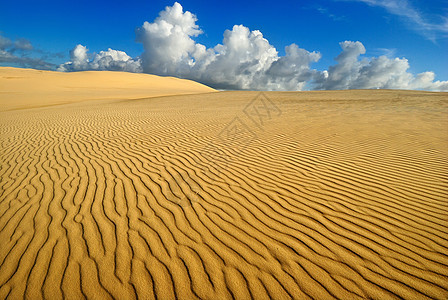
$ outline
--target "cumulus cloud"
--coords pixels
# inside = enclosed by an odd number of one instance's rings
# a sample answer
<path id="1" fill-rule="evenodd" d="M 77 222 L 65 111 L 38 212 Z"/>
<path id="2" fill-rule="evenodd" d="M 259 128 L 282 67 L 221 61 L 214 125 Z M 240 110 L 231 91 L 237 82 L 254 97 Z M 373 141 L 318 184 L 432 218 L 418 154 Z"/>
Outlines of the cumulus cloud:
<path id="1" fill-rule="evenodd" d="M 99 53 L 95 54 L 92 60 L 89 59 L 88 48 L 80 44 L 70 51 L 70 61 L 63 64 L 58 67 L 58 71 L 74 71 L 97 70 L 126 71 L 124 72 L 142 72 L 141 63 L 139 59 L 134 59 L 122 51 L 114 50 L 109 48 L 107 51 L 100 51 Z"/>
<path id="2" fill-rule="evenodd" d="M 204 50 L 202 45 L 196 43 L 191 37 L 197 36 L 202 32 L 196 24 L 196 16 L 189 12 L 184 13 L 181 5 L 177 2 L 171 7 L 166 7 L 165 11 L 160 12 L 159 16 L 153 23 L 145 22 L 141 28 L 137 30 L 137 37 L 138 41 L 142 42 L 145 50 L 142 56 L 143 62 L 143 68 L 145 72 L 151 72 L 157 74 L 164 74 L 188 70 L 194 63 L 192 54 L 202 55 L 201 50 Z"/>
<path id="3" fill-rule="evenodd" d="M 198 18 L 190 12 L 184 11 L 182 6 L 177 2 L 172 6 L 166 7 L 152 23 L 146 22 L 136 30 L 137 41 L 143 44 L 144 51 L 140 58 L 132 58 L 122 51 L 109 49 L 90 56 L 85 46 L 77 45 L 70 53 L 70 61 L 59 66 L 59 71 L 110 70 L 147 73 L 173 76 L 195 80 L 218 89 L 277 90 L 330 89 L 369 89 L 374 88 L 407 89 L 448 90 L 448 81 L 435 81 L 435 73 L 427 72 L 416 75 L 408 72 L 409 62 L 404 58 L 393 58 L 390 51 L 388 56 L 366 57 L 366 49 L 360 41 L 345 41 L 340 43 L 342 51 L 335 59 L 337 63 L 322 71 L 311 68 L 312 64 L 320 60 L 321 54 L 316 51 L 308 51 L 293 43 L 285 48 L 285 55 L 280 56 L 276 48 L 257 30 L 252 30 L 242 25 L 236 25 L 231 29 L 224 32 L 222 43 L 210 48 L 196 42 L 195 38 L 203 32 L 196 23 Z M 373 3 L 394 2 L 383 0 L 358 0 Z M 0 39 L 0 49 L 11 41 Z"/>
<path id="4" fill-rule="evenodd" d="M 84 70 L 88 69 L 89 59 L 88 61 L 87 51 L 88 51 L 87 47 L 83 46 L 79 44 L 75 48 L 70 51 L 70 57 L 71 61 L 65 63 L 58 68 L 58 70 L 63 71 L 69 71 Z"/>
<path id="5" fill-rule="evenodd" d="M 236 25 L 230 30 L 225 30 L 222 44 L 207 49 L 204 45 L 195 42 L 193 38 L 202 33 L 196 22 L 196 16 L 188 11 L 184 12 L 182 6 L 177 2 L 171 7 L 167 7 L 152 23 L 146 22 L 137 31 L 137 40 L 142 43 L 145 51 L 142 56 L 142 64 L 144 72 L 162 75 L 174 75 L 199 81 L 217 88 L 228 89 L 267 89 L 274 90 L 287 88 L 295 90 L 302 89 L 311 72 L 309 68 L 310 63 L 319 60 L 321 54 L 314 52 L 309 52 L 293 44 L 286 48 L 286 56 L 280 58 L 277 51 L 258 30 L 251 31 L 243 25 Z"/>
<path id="6" fill-rule="evenodd" d="M 278 52 L 258 30 L 251 31 L 243 25 L 235 25 L 232 29 L 224 32 L 223 42 L 212 48 L 207 48 L 193 39 L 203 32 L 198 25 L 196 16 L 188 11 L 184 12 L 182 6 L 177 2 L 171 7 L 166 7 L 152 23 L 146 22 L 137 31 L 137 40 L 143 44 L 142 67 L 144 72 L 161 75 L 171 75 L 196 80 L 216 88 L 227 89 L 276 90 L 330 89 L 392 88 L 401 89 L 420 89 L 443 90 L 447 89 L 447 82 L 434 81 L 435 75 L 430 71 L 415 76 L 408 72 L 409 64 L 405 58 L 390 58 L 383 56 L 369 58 L 360 56 L 365 54 L 366 50 L 361 42 L 346 41 L 341 43 L 342 52 L 336 58 L 336 64 L 323 71 L 310 68 L 311 64 L 322 58 L 319 52 L 310 52 L 293 44 L 286 47 L 284 56 L 279 56 Z"/>
<path id="7" fill-rule="evenodd" d="M 409 68 L 408 60 L 404 58 L 389 58 L 385 55 L 371 58 L 360 58 L 360 56 L 366 53 L 366 49 L 361 42 L 346 41 L 340 43 L 342 50 L 341 54 L 336 57 L 337 64 L 332 66 L 326 71 L 323 72 L 321 77 L 315 80 L 315 89 L 370 89 L 374 88 L 393 89 L 418 89 L 441 90 L 448 90 L 448 81 L 434 81 L 436 75 L 432 72 L 425 72 L 415 76 L 407 71 Z"/>

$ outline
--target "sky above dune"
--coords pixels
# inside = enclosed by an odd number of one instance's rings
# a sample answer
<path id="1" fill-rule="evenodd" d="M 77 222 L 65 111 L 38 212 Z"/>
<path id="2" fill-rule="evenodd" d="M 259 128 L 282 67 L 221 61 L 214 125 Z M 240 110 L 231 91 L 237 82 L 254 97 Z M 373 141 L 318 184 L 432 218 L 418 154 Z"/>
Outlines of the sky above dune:
<path id="1" fill-rule="evenodd" d="M 1 1 L 0 6 L 0 65 L 64 71 L 109 70 L 147 73 L 192 79 L 219 89 L 280 90 L 348 89 L 371 88 L 417 89 L 448 91 L 448 6 L 445 0 L 430 1 L 416 0 L 370 0 L 262 1 L 223 1 L 217 2 L 193 1 L 135 1 L 119 2 L 114 0 L 106 2 L 84 1 L 71 2 L 50 0 L 36 1 Z"/>

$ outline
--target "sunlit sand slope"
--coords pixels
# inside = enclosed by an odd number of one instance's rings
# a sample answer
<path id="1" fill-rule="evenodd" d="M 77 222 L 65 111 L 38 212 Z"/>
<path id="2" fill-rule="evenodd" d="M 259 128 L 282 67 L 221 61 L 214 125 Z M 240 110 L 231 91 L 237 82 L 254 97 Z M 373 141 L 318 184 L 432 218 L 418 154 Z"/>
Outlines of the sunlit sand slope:
<path id="1" fill-rule="evenodd" d="M 0 299 L 59 299 L 63 298 L 118 299 L 196 299 L 288 299 L 425 298 L 448 299 L 448 110 L 447 93 L 387 91 L 345 91 L 338 92 L 280 93 L 227 92 L 133 100 L 103 100 L 2 112 L 0 118 Z"/>
<path id="2" fill-rule="evenodd" d="M 182 94 L 192 94 L 216 91 L 211 88 L 193 81 L 169 77 L 162 77 L 153 75 L 105 71 L 91 71 L 70 73 L 6 67 L 0 67 L 0 111 L 60 104 L 96 99 L 123 99 L 149 97 Z"/>

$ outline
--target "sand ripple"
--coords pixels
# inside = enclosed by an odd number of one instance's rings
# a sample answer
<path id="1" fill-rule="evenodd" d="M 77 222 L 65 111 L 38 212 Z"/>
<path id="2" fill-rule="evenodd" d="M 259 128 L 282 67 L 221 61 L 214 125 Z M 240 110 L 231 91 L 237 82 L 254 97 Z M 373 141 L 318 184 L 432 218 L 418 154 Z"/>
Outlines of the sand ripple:
<path id="1" fill-rule="evenodd" d="M 431 298 L 446 299 L 448 295 L 448 151 L 447 93 L 377 91 L 266 94 L 279 110 L 265 115 L 261 126 L 243 110 L 258 93 L 234 92 L 155 98 L 145 100 L 88 102 L 5 112 L 0 113 L 0 299 L 118 298 L 205 299 L 278 299 Z M 230 138 L 235 127 L 240 135 Z"/>

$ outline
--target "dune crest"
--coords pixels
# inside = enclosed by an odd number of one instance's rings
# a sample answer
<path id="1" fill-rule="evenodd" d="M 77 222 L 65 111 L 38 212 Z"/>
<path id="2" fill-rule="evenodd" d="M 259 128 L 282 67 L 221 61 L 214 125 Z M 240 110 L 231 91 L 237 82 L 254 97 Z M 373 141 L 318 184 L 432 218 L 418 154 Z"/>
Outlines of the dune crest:
<path id="1" fill-rule="evenodd" d="M 193 81 L 171 77 L 164 77 L 148 74 L 106 71 L 61 72 L 5 67 L 0 67 L 0 111 L 70 103 L 87 100 L 128 99 L 183 94 L 191 94 L 212 92 L 217 91 L 209 87 Z"/>

